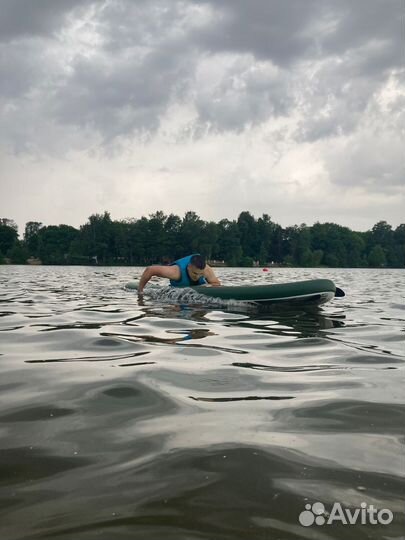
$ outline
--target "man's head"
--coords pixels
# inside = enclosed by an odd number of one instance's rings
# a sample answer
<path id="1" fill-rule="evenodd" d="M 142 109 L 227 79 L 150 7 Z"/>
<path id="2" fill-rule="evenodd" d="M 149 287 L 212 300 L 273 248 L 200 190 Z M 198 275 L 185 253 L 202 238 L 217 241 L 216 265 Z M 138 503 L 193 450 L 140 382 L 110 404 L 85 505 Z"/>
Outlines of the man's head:
<path id="1" fill-rule="evenodd" d="M 201 277 L 203 276 L 205 267 L 206 267 L 206 262 L 204 257 L 200 255 L 193 255 L 190 260 L 190 262 L 188 266 L 188 271 L 189 275 L 192 280 L 196 281 Z"/>

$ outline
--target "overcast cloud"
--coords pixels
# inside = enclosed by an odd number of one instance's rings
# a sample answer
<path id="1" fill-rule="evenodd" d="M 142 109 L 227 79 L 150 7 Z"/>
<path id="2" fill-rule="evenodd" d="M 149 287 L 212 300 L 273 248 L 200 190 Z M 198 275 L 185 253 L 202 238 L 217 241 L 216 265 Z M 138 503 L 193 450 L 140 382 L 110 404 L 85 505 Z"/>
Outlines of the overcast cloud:
<path id="1" fill-rule="evenodd" d="M 28 219 L 50 224 L 67 223 L 78 227 L 91 213 L 109 210 L 115 219 L 145 215 L 159 209 L 180 214 L 193 209 L 204 219 L 235 218 L 241 210 L 249 210 L 257 216 L 264 212 L 284 226 L 302 222 L 333 221 L 363 231 L 383 218 L 395 226 L 404 221 L 405 66 L 404 5 L 403 0 L 158 0 L 0 0 L 0 216 L 17 220 L 21 234 Z"/>

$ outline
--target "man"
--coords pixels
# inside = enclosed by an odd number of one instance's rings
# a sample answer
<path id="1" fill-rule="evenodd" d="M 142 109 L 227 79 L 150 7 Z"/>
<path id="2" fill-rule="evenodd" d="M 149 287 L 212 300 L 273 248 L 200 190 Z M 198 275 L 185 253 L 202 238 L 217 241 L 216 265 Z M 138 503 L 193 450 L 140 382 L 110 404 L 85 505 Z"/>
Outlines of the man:
<path id="1" fill-rule="evenodd" d="M 149 266 L 144 271 L 141 277 L 138 287 L 138 293 L 141 294 L 148 281 L 154 276 L 162 277 L 170 279 L 171 286 L 178 287 L 186 287 L 208 283 L 214 286 L 220 286 L 221 284 L 219 280 L 210 266 L 206 264 L 204 257 L 199 254 L 193 254 L 175 261 L 168 266 L 158 265 Z"/>

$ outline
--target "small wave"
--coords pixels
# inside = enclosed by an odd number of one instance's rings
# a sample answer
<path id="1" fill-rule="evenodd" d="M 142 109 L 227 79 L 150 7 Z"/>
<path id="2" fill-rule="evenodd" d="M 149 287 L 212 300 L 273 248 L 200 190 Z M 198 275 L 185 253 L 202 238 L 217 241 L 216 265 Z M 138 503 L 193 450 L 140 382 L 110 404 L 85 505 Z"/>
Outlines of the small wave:
<path id="1" fill-rule="evenodd" d="M 233 397 L 214 397 L 210 398 L 206 397 L 200 397 L 188 396 L 192 399 L 196 401 L 209 402 L 226 402 L 247 401 L 268 400 L 272 400 L 276 401 L 281 400 L 287 400 L 294 399 L 295 396 L 265 396 L 247 395 L 249 396 Z"/>

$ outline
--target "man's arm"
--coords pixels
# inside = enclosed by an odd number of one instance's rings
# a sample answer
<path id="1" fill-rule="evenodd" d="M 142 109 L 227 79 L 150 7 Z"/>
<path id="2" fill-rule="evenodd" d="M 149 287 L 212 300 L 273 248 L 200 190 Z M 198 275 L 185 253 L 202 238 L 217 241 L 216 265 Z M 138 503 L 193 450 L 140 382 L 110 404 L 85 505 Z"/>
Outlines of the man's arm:
<path id="1" fill-rule="evenodd" d="M 218 278 L 215 274 L 212 268 L 208 265 L 207 264 L 204 270 L 204 276 L 208 283 L 214 286 L 220 286 L 221 284 L 220 280 Z"/>
<path id="2" fill-rule="evenodd" d="M 139 282 L 138 289 L 138 293 L 141 294 L 145 286 L 151 278 L 155 276 L 160 277 L 176 280 L 180 280 L 180 268 L 176 265 L 170 266 L 154 265 L 146 268 L 143 273 Z"/>

